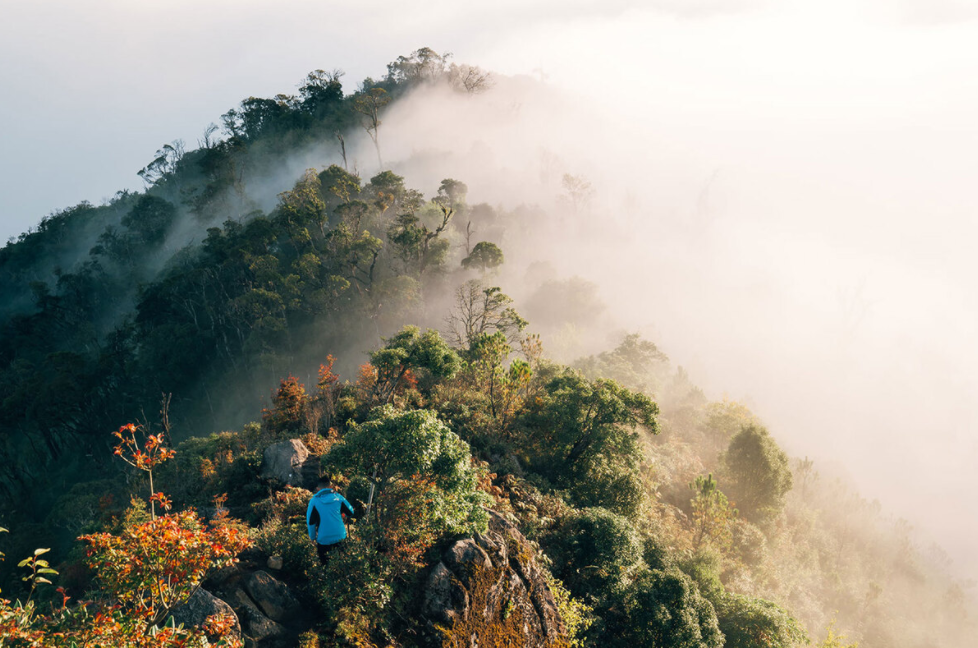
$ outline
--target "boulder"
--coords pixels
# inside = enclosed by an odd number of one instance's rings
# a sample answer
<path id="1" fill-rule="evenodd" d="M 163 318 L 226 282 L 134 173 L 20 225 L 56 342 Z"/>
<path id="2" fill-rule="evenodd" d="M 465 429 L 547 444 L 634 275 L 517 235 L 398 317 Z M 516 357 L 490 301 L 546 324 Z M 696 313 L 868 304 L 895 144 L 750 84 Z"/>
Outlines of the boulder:
<path id="1" fill-rule="evenodd" d="M 281 621 L 287 618 L 293 617 L 299 612 L 300 604 L 290 591 L 287 585 L 277 580 L 266 572 L 258 571 L 249 575 L 245 583 L 245 588 L 253 601 L 259 606 L 266 616 L 275 621 Z"/>
<path id="2" fill-rule="evenodd" d="M 202 588 L 198 588 L 187 602 L 175 609 L 172 614 L 174 621 L 178 624 L 182 624 L 186 627 L 202 627 L 208 617 L 217 614 L 228 614 L 234 618 L 234 624 L 228 636 L 235 639 L 240 640 L 242 635 L 242 631 L 239 619 L 230 605 Z"/>
<path id="3" fill-rule="evenodd" d="M 310 452 L 303 442 L 297 438 L 269 445 L 264 451 L 261 469 L 261 478 L 269 480 L 273 479 L 292 486 L 302 486 L 304 481 L 303 474 L 303 466 L 310 456 Z"/>
<path id="4" fill-rule="evenodd" d="M 553 648 L 566 644 L 566 629 L 546 577 L 536 561 L 534 549 L 516 527 L 496 512 L 490 510 L 490 523 L 487 533 L 460 540 L 447 549 L 428 577 L 422 611 L 427 619 L 427 631 L 437 645 L 476 648 L 480 646 L 518 645 L 530 648 Z"/>
<path id="5" fill-rule="evenodd" d="M 234 592 L 233 601 L 244 624 L 244 628 L 248 637 L 258 642 L 284 636 L 287 632 L 284 626 L 269 618 L 263 613 L 243 590 L 239 589 Z"/>

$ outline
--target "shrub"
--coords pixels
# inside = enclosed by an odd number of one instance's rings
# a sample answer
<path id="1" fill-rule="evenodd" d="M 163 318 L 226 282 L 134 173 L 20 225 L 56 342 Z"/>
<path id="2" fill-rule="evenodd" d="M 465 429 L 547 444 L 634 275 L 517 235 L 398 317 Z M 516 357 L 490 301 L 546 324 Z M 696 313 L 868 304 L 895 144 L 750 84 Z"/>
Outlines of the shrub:
<path id="1" fill-rule="evenodd" d="M 621 600 L 609 614 L 607 638 L 612 646 L 655 646 L 663 648 L 721 648 L 724 644 L 714 608 L 700 593 L 694 582 L 678 569 L 664 570 L 643 570 L 630 585 Z"/>
<path id="2" fill-rule="evenodd" d="M 726 637 L 726 648 L 790 648 L 800 643 L 808 643 L 808 637 L 798 622 L 782 608 L 769 601 L 733 594 L 726 594 L 716 606 L 720 628 Z"/>
<path id="3" fill-rule="evenodd" d="M 599 600 L 622 590 L 627 584 L 629 575 L 641 564 L 641 547 L 634 529 L 627 519 L 601 508 L 590 508 L 570 516 L 547 537 L 547 549 L 552 559 L 555 575 L 563 581 L 574 596 Z"/>
<path id="4" fill-rule="evenodd" d="M 99 533 L 80 537 L 88 546 L 88 561 L 102 587 L 102 591 L 117 602 L 126 611 L 145 620 L 147 626 L 159 625 L 174 607 L 186 601 L 204 579 L 208 571 L 230 565 L 249 542 L 244 535 L 229 527 L 207 528 L 193 511 L 184 511 L 132 526 L 119 534 Z"/>

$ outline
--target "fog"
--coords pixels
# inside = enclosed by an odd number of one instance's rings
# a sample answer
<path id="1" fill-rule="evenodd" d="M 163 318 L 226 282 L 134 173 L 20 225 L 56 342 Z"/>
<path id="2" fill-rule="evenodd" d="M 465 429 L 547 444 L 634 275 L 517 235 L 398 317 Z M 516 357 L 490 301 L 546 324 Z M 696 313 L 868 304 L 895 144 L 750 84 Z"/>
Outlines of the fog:
<path id="1" fill-rule="evenodd" d="M 495 89 L 479 97 L 417 96 L 392 109 L 378 134 L 386 161 L 430 196 L 443 176 L 461 179 L 470 186 L 469 203 L 539 204 L 563 217 L 532 227 L 533 242 L 502 241 L 511 262 L 500 279 L 506 292 L 525 297 L 528 264 L 546 259 L 560 277 L 579 275 L 600 285 L 608 337 L 581 341 L 589 349 L 608 347 L 619 330 L 637 330 L 655 341 L 715 399 L 725 394 L 747 401 L 792 454 L 815 458 L 817 467 L 848 473 L 863 492 L 949 550 L 961 575 L 978 575 L 970 550 L 978 541 L 978 515 L 969 495 L 976 488 L 978 361 L 978 263 L 971 249 L 978 233 L 978 199 L 968 182 L 978 169 L 978 76 L 978 11 L 952 0 L 739 2 L 662 0 L 657 2 L 426 3 L 421 6 L 366 3 L 342 10 L 323 3 L 213 2 L 202 9 L 192 3 L 42 2 L 0 9 L 3 144 L 0 157 L 0 235 L 14 236 L 52 209 L 139 185 L 134 174 L 160 144 L 180 136 L 191 144 L 206 125 L 242 98 L 286 92 L 310 69 L 343 67 L 349 92 L 363 76 L 382 76 L 384 62 L 424 45 L 500 73 Z M 559 200 L 563 173 L 585 176 L 595 188 L 590 205 L 573 213 Z M 375 172 L 373 152 L 364 140 L 351 151 L 364 177 Z M 301 160 L 319 166 L 336 160 L 326 147 Z"/>

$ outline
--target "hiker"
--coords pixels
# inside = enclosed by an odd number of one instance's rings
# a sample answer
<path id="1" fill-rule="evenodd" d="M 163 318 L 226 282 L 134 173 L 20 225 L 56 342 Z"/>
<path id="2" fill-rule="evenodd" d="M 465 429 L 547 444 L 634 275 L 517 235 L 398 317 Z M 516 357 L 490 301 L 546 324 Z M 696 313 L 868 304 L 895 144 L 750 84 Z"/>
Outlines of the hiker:
<path id="1" fill-rule="evenodd" d="M 345 524 L 348 518 L 352 520 L 355 516 L 354 510 L 348 501 L 336 491 L 335 484 L 329 479 L 325 477 L 319 480 L 316 492 L 310 500 L 307 510 L 307 526 L 310 539 L 317 543 L 317 551 L 321 564 L 325 565 L 328 560 L 329 553 L 338 548 L 348 535 Z"/>

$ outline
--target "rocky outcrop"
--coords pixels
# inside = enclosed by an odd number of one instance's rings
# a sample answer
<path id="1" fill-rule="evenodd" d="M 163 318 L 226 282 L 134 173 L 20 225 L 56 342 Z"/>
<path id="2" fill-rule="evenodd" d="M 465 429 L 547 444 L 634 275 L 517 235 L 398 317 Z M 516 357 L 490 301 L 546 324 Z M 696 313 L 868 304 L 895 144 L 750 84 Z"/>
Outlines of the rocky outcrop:
<path id="1" fill-rule="evenodd" d="M 533 548 L 516 527 L 496 512 L 491 511 L 488 533 L 458 541 L 444 552 L 442 559 L 433 569 L 427 581 L 423 611 L 428 620 L 427 628 L 432 640 L 443 647 L 475 648 L 508 645 L 532 648 L 554 648 L 567 645 L 566 630 L 547 580 L 535 559 Z"/>
<path id="2" fill-rule="evenodd" d="M 234 624 L 228 636 L 235 639 L 240 640 L 242 636 L 242 630 L 238 617 L 230 605 L 202 588 L 198 588 L 186 603 L 175 609 L 172 615 L 176 623 L 188 627 L 199 627 L 203 626 L 207 618 L 213 615 L 223 614 L 230 615 L 234 620 Z"/>
<path id="3" fill-rule="evenodd" d="M 261 468 L 261 478 L 267 480 L 274 480 L 287 485 L 305 488 L 311 490 L 315 488 L 321 472 L 320 456 L 312 453 L 306 445 L 299 439 L 291 439 L 286 441 L 273 444 L 267 447 L 264 452 Z"/>
<path id="4" fill-rule="evenodd" d="M 260 477 L 267 480 L 275 480 L 291 486 L 302 486 L 304 480 L 303 467 L 310 456 L 310 452 L 303 442 L 297 439 L 293 439 L 269 445 L 264 451 Z"/>
<path id="5" fill-rule="evenodd" d="M 266 616 L 274 621 L 281 621 L 296 615 L 299 610 L 299 603 L 285 584 L 277 580 L 264 571 L 258 571 L 251 574 L 245 582 L 245 588 L 253 601 L 259 606 Z"/>
<path id="6" fill-rule="evenodd" d="M 283 637 L 286 633 L 285 627 L 265 616 L 251 598 L 243 590 L 237 589 L 232 596 L 232 602 L 238 610 L 240 617 L 244 624 L 245 634 L 256 642 Z"/>
<path id="7" fill-rule="evenodd" d="M 317 620 L 305 609 L 289 585 L 264 571 L 268 557 L 251 547 L 240 554 L 238 564 L 216 572 L 206 580 L 207 589 L 228 604 L 240 621 L 240 635 L 247 648 L 291 648 L 296 645 L 298 635 L 312 626 Z"/>

